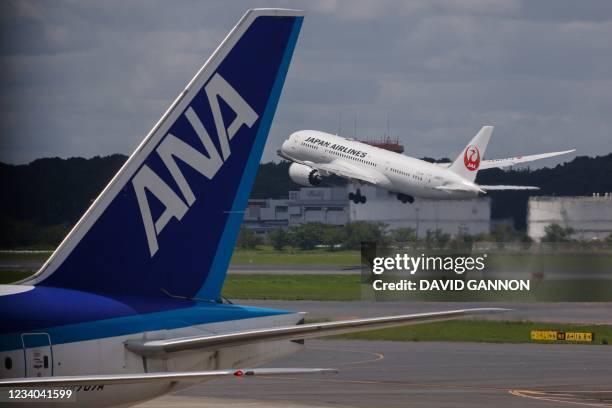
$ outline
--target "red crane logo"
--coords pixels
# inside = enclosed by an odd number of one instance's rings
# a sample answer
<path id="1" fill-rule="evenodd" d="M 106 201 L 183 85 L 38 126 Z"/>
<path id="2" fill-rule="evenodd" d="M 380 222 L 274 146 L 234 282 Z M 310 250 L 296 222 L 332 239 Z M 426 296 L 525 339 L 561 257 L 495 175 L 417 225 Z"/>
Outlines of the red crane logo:
<path id="1" fill-rule="evenodd" d="M 475 145 L 471 145 L 466 148 L 464 156 L 464 163 L 466 168 L 470 171 L 474 171 L 478 170 L 481 161 L 479 149 Z"/>

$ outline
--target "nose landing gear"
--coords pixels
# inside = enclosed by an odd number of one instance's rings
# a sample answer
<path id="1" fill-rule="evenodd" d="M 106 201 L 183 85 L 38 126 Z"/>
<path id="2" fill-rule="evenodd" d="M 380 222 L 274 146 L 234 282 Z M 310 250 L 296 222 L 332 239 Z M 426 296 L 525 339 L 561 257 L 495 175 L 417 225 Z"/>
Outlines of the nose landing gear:
<path id="1" fill-rule="evenodd" d="M 365 196 L 361 194 L 360 189 L 357 189 L 355 193 L 351 192 L 348 195 L 349 200 L 353 201 L 353 203 L 358 204 L 365 204 L 367 200 Z"/>

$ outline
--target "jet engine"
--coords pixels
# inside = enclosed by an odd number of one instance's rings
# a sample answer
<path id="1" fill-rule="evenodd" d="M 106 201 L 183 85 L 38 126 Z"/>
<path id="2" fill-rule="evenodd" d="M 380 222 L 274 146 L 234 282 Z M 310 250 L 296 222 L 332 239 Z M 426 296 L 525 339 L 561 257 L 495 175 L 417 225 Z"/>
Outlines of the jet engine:
<path id="1" fill-rule="evenodd" d="M 301 164 L 297 163 L 292 163 L 289 168 L 289 176 L 294 182 L 303 186 L 316 186 L 320 184 L 322 180 L 317 170 Z"/>

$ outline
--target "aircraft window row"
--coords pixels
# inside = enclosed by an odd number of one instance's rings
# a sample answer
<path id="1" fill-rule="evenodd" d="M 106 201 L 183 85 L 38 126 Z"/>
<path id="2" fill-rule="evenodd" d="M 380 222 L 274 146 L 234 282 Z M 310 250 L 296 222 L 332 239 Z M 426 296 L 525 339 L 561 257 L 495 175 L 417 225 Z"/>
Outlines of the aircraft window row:
<path id="1" fill-rule="evenodd" d="M 392 168 L 390 168 L 390 170 L 396 173 L 407 177 L 411 177 L 416 180 L 422 181 L 425 179 L 421 176 L 414 175 L 410 175 L 410 173 L 398 169 Z"/>
<path id="2" fill-rule="evenodd" d="M 301 145 L 309 147 L 313 149 L 318 150 L 319 148 L 319 146 L 305 142 L 301 142 Z"/>
<path id="3" fill-rule="evenodd" d="M 360 158 L 350 155 L 344 154 L 340 152 L 333 150 L 328 150 L 329 153 L 342 157 L 346 158 L 366 164 L 375 167 L 377 166 L 377 164 L 371 161 Z"/>
<path id="4" fill-rule="evenodd" d="M 398 169 L 392 168 L 391 167 L 391 171 L 395 172 L 395 173 L 403 175 L 409 177 L 410 175 L 410 174 L 404 171 Z"/>

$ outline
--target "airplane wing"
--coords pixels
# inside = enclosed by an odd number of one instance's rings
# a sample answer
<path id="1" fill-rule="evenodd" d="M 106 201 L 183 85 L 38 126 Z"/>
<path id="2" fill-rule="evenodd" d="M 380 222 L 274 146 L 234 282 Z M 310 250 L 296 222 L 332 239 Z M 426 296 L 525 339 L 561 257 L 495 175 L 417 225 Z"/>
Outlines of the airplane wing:
<path id="1" fill-rule="evenodd" d="M 575 151 L 575 148 L 570 150 L 532 155 L 512 157 L 512 158 L 485 160 L 480 163 L 479 170 L 482 170 L 492 168 L 498 168 L 507 167 L 521 163 L 533 161 L 557 156 L 566 154 L 571 153 Z"/>
<path id="2" fill-rule="evenodd" d="M 60 386 L 93 385 L 123 384 L 136 383 L 168 382 L 179 381 L 195 383 L 225 377 L 275 376 L 284 375 L 318 374 L 337 373 L 336 369 L 312 368 L 257 368 L 253 369 L 237 369 L 187 372 L 166 372 L 123 374 L 59 376 L 49 377 L 35 377 L 4 379 L 0 380 L 0 387 L 35 386 Z"/>
<path id="3" fill-rule="evenodd" d="M 536 186 L 526 186 L 504 185 L 479 185 L 483 190 L 488 191 L 501 191 L 524 190 L 539 190 L 540 188 Z"/>
<path id="4" fill-rule="evenodd" d="M 510 310 L 499 308 L 477 308 L 427 313 L 358 319 L 251 330 L 214 335 L 194 336 L 161 340 L 133 340 L 125 342 L 127 349 L 143 356 L 161 355 L 178 351 L 215 349 L 265 341 L 284 340 L 301 340 L 307 338 L 319 337 L 426 322 L 447 320 L 476 315 L 502 312 Z M 236 369 L 188 372 L 165 372 L 122 374 L 13 378 L 0 380 L 0 387 L 31 386 L 58 386 L 95 385 L 181 381 L 194 383 L 226 377 L 239 377 L 337 373 L 337 369 L 321 368 L 257 368 L 253 369 Z"/>
<path id="5" fill-rule="evenodd" d="M 187 337 L 158 340 L 127 340 L 126 349 L 143 356 L 162 355 L 168 353 L 187 350 L 212 350 L 222 348 L 266 341 L 285 340 L 296 340 L 342 334 L 353 332 L 406 325 L 427 322 L 455 319 L 468 316 L 508 311 L 508 309 L 492 308 L 475 308 L 437 312 L 380 317 L 306 324 L 250 330 L 212 335 L 199 335 Z"/>

